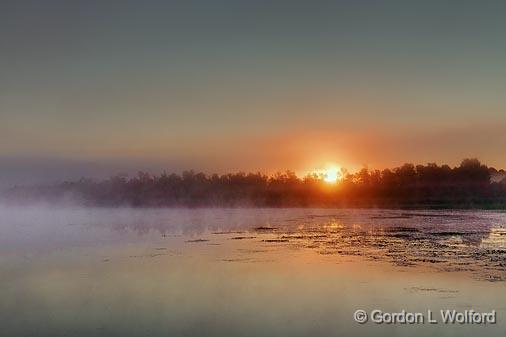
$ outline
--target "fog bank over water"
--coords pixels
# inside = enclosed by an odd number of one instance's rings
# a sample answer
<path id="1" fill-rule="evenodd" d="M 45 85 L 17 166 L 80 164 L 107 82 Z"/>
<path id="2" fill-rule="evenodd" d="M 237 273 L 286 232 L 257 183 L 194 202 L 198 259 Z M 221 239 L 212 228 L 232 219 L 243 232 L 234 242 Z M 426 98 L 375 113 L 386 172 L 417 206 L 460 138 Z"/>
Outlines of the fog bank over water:
<path id="1" fill-rule="evenodd" d="M 98 158 L 94 159 L 55 157 L 27 156 L 0 156 L 0 192 L 17 185 L 28 186 L 60 183 L 64 181 L 73 180 L 77 180 L 83 177 L 94 179 L 104 179 L 110 176 L 118 174 L 126 174 L 133 175 L 140 171 L 146 171 L 154 173 L 162 172 L 164 169 L 178 171 L 182 168 L 175 164 L 152 161 L 144 162 L 140 160 L 119 158 L 115 159 Z"/>
<path id="2" fill-rule="evenodd" d="M 493 211 L 422 211 L 357 209 L 279 208 L 200 208 L 196 209 L 178 208 L 165 209 L 149 208 L 91 208 L 46 206 L 10 207 L 0 205 L 0 253 L 31 252 L 66 249 L 73 247 L 113 245 L 131 242 L 158 240 L 168 237 L 178 237 L 187 243 L 196 242 L 212 243 L 223 236 L 236 240 L 277 243 L 281 247 L 301 248 L 306 247 L 321 254 L 366 256 L 404 266 L 428 265 L 440 271 L 460 271 L 463 263 L 470 264 L 465 269 L 481 279 L 506 280 L 502 260 L 506 247 L 506 213 Z"/>

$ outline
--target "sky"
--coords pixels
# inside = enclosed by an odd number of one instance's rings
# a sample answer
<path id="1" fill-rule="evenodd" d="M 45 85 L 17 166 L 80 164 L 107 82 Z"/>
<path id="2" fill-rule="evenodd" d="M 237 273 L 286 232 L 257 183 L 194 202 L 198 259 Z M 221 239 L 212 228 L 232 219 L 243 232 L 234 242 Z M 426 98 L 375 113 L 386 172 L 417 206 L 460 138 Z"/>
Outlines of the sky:
<path id="1" fill-rule="evenodd" d="M 505 1 L 137 1 L 47 1 L 1 1 L 0 11 L 0 185 L 107 175 L 138 170 L 179 172 L 188 168 L 208 172 L 293 170 L 300 173 L 333 163 L 350 169 L 395 167 L 406 162 L 458 164 L 465 157 L 476 157 L 491 166 L 506 168 L 506 39 Z"/>

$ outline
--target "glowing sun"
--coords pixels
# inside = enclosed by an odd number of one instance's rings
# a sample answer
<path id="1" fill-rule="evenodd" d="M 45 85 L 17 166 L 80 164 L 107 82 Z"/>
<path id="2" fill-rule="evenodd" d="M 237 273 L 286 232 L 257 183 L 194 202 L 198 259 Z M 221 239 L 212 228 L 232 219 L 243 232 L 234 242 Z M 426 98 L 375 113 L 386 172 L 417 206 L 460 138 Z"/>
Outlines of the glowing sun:
<path id="1" fill-rule="evenodd" d="M 324 181 L 331 184 L 335 183 L 342 178 L 341 170 L 335 167 L 332 167 L 325 170 L 323 178 Z"/>
<path id="2" fill-rule="evenodd" d="M 343 171 L 340 166 L 336 165 L 327 166 L 327 168 L 325 169 L 317 169 L 309 172 L 308 174 L 312 177 L 328 184 L 334 184 L 343 179 Z"/>

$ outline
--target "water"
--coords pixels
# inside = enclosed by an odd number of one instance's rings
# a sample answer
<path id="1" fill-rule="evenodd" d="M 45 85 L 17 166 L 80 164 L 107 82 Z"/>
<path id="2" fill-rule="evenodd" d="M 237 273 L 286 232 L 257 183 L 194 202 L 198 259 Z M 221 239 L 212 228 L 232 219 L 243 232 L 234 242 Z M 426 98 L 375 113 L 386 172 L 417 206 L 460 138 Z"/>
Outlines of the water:
<path id="1" fill-rule="evenodd" d="M 506 214 L 501 212 L 296 209 L 99 209 L 15 208 L 0 208 L 0 329 L 2 336 L 267 336 L 477 336 L 504 336 L 506 332 Z M 370 310 L 425 312 L 431 310 L 438 315 L 441 309 L 488 311 L 496 310 L 497 324 L 479 325 L 405 324 L 358 324 L 352 319 L 356 309 Z"/>

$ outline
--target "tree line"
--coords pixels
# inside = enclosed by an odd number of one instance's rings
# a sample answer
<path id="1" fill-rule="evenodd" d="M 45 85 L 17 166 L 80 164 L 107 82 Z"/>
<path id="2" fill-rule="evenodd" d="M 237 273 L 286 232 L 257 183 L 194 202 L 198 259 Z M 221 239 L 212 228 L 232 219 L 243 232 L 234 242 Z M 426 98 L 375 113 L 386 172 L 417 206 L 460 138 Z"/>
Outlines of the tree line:
<path id="1" fill-rule="evenodd" d="M 365 168 L 355 173 L 345 173 L 343 179 L 334 184 L 325 183 L 319 176 L 310 174 L 302 178 L 290 171 L 267 175 L 261 173 L 205 174 L 200 172 L 186 171 L 181 174 L 165 173 L 154 175 L 140 171 L 136 176 L 116 175 L 104 180 L 81 179 L 48 186 L 18 186 L 11 189 L 4 195 L 5 200 L 13 202 L 30 202 L 35 201 L 58 202 L 68 200 L 90 206 L 176 207 L 361 207 L 408 208 L 506 208 L 506 172 L 485 166 L 476 159 L 465 159 L 459 166 L 453 167 L 431 163 L 426 165 L 405 164 L 394 169 L 372 170 Z"/>

